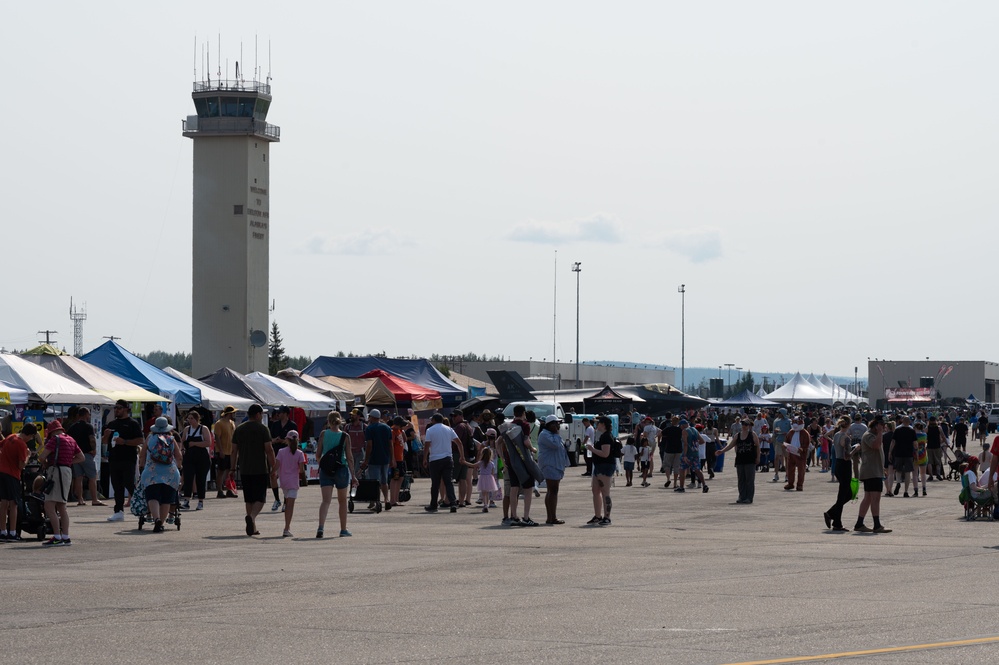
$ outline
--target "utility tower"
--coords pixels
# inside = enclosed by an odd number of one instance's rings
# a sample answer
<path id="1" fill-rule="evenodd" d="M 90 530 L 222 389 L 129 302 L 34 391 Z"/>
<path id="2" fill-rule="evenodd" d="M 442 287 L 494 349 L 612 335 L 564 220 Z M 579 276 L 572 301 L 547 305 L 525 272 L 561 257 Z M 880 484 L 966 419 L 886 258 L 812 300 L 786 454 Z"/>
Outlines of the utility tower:
<path id="1" fill-rule="evenodd" d="M 193 220 L 192 367 L 194 376 L 201 376 L 224 366 L 243 373 L 267 369 L 266 332 L 269 328 L 269 193 L 269 144 L 280 141 L 280 128 L 265 121 L 272 99 L 269 73 L 263 82 L 258 80 L 256 66 L 249 81 L 243 77 L 237 61 L 234 79 L 228 79 L 228 60 L 223 78 L 220 53 L 217 77 L 195 75 L 192 97 L 197 112 L 183 122 L 183 136 L 193 139 Z"/>
<path id="2" fill-rule="evenodd" d="M 83 322 L 87 319 L 86 304 L 83 305 L 82 308 L 76 308 L 71 297 L 70 310 L 70 317 L 73 323 L 74 356 L 79 357 L 83 354 Z"/>

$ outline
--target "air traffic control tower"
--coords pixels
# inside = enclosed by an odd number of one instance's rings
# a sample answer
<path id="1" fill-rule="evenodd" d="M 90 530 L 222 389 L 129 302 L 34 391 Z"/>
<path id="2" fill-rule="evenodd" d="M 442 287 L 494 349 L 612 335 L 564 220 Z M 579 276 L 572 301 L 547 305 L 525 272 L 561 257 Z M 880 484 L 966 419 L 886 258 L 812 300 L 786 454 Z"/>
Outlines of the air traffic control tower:
<path id="1" fill-rule="evenodd" d="M 193 161 L 193 252 L 192 335 L 193 375 L 198 378 L 224 366 L 240 372 L 268 371 L 267 333 L 269 324 L 269 146 L 280 139 L 280 128 L 265 122 L 272 98 L 269 82 L 223 80 L 195 82 L 192 96 L 197 113 L 183 122 L 183 135 L 194 140 Z"/>

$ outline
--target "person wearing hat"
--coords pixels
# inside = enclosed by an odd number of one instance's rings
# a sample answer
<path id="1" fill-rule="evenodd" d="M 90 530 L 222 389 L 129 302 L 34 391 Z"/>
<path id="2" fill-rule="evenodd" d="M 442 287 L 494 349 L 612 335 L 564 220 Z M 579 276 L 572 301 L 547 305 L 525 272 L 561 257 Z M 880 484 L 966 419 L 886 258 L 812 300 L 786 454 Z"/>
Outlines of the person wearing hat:
<path id="1" fill-rule="evenodd" d="M 784 444 L 792 428 L 792 422 L 788 416 L 788 412 L 786 408 L 781 408 L 778 410 L 779 416 L 773 421 L 772 434 L 772 446 L 771 446 L 774 475 L 772 482 L 780 482 L 780 470 L 786 470 L 785 463 L 785 451 Z"/>
<path id="2" fill-rule="evenodd" d="M 796 415 L 792 423 L 792 429 L 784 443 L 787 472 L 787 482 L 783 489 L 787 491 L 793 490 L 798 491 L 803 491 L 807 456 L 810 443 L 810 436 L 804 425 L 804 421 L 802 415 Z"/>
<path id="3" fill-rule="evenodd" d="M 22 499 L 21 474 L 30 456 L 27 442 L 34 442 L 37 430 L 33 423 L 24 423 L 20 432 L 13 433 L 0 442 L 0 540 L 20 540 L 18 533 L 18 505 Z"/>
<path id="4" fill-rule="evenodd" d="M 134 491 L 138 450 L 144 441 L 141 425 L 131 417 L 131 407 L 127 401 L 120 399 L 114 405 L 114 419 L 106 423 L 102 432 L 102 443 L 108 451 L 109 480 L 114 494 L 113 514 L 106 519 L 110 522 L 124 521 L 124 505 L 126 491 L 130 496 Z"/>
<path id="5" fill-rule="evenodd" d="M 547 515 L 545 523 L 549 525 L 560 525 L 565 523 L 557 517 L 557 508 L 560 483 L 564 476 L 564 471 L 569 462 L 565 444 L 560 435 L 561 421 L 556 414 L 545 416 L 543 428 L 539 434 L 538 441 L 538 464 L 544 476 L 547 490 L 545 500 L 546 511 Z"/>
<path id="6" fill-rule="evenodd" d="M 235 420 L 236 410 L 234 406 L 228 404 L 223 410 L 219 419 L 212 427 L 215 440 L 215 454 L 217 498 L 238 498 L 238 496 L 229 485 L 231 467 L 232 439 L 235 428 Z"/>
<path id="7" fill-rule="evenodd" d="M 51 539 L 43 543 L 44 547 L 72 545 L 69 535 L 69 517 L 66 506 L 72 482 L 72 465 L 83 462 L 85 456 L 73 438 L 66 434 L 59 420 L 55 420 L 48 426 L 45 444 L 38 454 L 39 460 L 47 466 L 46 473 L 47 482 L 50 486 L 45 493 L 44 502 L 45 512 L 50 521 L 54 534 Z"/>
<path id="8" fill-rule="evenodd" d="M 293 430 L 298 431 L 297 425 L 290 419 L 291 409 L 287 406 L 280 406 L 277 410 L 277 418 L 269 424 L 269 429 L 271 433 L 273 450 L 275 457 L 280 450 L 288 445 L 287 437 L 288 433 Z M 271 508 L 272 512 L 275 512 L 281 508 L 281 502 L 278 490 L 278 484 L 275 476 L 272 482 L 271 487 L 274 502 Z"/>
<path id="9" fill-rule="evenodd" d="M 182 450 L 172 435 L 172 427 L 166 417 L 159 416 L 150 428 L 150 433 L 139 454 L 140 479 L 144 490 L 149 514 L 154 520 L 153 533 L 160 533 L 164 531 L 163 523 L 169 515 L 171 506 L 177 502 L 181 478 L 181 468 L 183 464 Z M 164 446 L 170 449 L 168 462 L 156 461 L 150 453 L 154 446 Z"/>

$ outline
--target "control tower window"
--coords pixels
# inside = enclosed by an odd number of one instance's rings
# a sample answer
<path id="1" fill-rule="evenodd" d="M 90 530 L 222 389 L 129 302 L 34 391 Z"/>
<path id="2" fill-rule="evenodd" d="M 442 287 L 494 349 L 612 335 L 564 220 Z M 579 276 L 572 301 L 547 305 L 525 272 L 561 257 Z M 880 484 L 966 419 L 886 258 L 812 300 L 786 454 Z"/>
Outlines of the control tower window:
<path id="1" fill-rule="evenodd" d="M 222 117 L 237 117 L 238 113 L 239 99 L 235 97 L 222 97 L 221 101 Z"/>
<path id="2" fill-rule="evenodd" d="M 269 107 L 270 101 L 262 99 L 257 99 L 254 113 L 254 117 L 259 120 L 265 120 Z"/>
<path id="3" fill-rule="evenodd" d="M 205 100 L 207 104 L 207 117 L 219 117 L 220 115 L 219 99 L 216 97 L 206 98 Z"/>
<path id="4" fill-rule="evenodd" d="M 238 113 L 239 117 L 253 118 L 255 98 L 243 98 L 239 98 Z"/>
<path id="5" fill-rule="evenodd" d="M 202 98 L 194 99 L 197 115 L 202 118 L 208 117 L 208 104 L 206 99 Z"/>

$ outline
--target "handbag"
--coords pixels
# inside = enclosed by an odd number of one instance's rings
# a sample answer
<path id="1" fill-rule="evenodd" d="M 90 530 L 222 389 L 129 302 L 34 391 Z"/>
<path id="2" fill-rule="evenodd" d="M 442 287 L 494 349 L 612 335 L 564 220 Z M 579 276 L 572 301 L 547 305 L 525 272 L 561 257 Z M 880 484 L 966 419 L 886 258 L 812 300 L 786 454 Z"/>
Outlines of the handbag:
<path id="1" fill-rule="evenodd" d="M 856 500 L 858 495 L 860 483 L 859 478 L 853 477 L 850 482 L 851 492 L 851 500 Z"/>
<path id="2" fill-rule="evenodd" d="M 342 462 L 344 451 L 344 443 L 346 436 L 343 432 L 339 432 L 341 436 L 339 444 L 328 450 L 323 454 L 319 461 L 319 466 L 320 470 L 329 475 L 333 475 L 346 466 Z"/>

